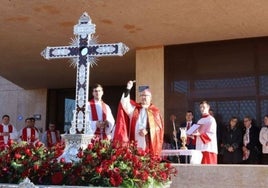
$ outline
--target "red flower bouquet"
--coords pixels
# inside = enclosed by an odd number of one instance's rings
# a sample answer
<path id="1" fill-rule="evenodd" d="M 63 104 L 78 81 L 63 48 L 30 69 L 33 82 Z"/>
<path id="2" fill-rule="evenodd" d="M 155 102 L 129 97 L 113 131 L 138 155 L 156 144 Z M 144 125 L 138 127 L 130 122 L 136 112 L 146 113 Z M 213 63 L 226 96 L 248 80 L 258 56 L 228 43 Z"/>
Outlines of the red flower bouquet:
<path id="1" fill-rule="evenodd" d="M 66 163 L 64 158 L 57 159 L 63 153 L 64 145 L 58 145 L 52 149 L 48 149 L 42 145 L 38 146 L 34 146 L 23 142 L 11 144 L 7 149 L 0 152 L 0 183 L 18 183 L 27 177 L 35 184 L 68 185 L 98 186 L 117 187 L 142 187 L 157 186 L 161 187 L 171 181 L 171 177 L 177 173 L 175 168 L 170 165 L 170 163 L 164 162 L 158 156 L 154 156 L 148 152 L 138 148 L 135 143 L 121 144 L 116 144 L 108 140 L 101 140 L 95 137 L 85 150 L 80 149 L 77 155 L 80 161 L 72 163 Z"/>

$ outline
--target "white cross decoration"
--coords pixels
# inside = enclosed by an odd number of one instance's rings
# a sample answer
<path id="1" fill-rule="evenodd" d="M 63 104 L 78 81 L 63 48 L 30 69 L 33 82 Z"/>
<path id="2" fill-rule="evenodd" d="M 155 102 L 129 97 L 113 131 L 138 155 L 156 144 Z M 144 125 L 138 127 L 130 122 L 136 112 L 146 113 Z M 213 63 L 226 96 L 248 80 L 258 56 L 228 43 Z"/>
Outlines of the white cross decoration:
<path id="1" fill-rule="evenodd" d="M 72 58 L 74 63 L 77 68 L 76 85 L 76 89 L 75 110 L 73 110 L 73 118 L 72 125 L 70 129 L 70 134 L 94 134 L 91 129 L 89 122 L 89 110 L 87 106 L 88 98 L 90 67 L 91 66 L 96 63 L 96 58 L 104 56 L 123 56 L 129 49 L 126 45 L 122 43 L 104 44 L 96 44 L 95 40 L 92 38 L 95 31 L 95 24 L 91 24 L 91 19 L 86 12 L 80 17 L 77 25 L 74 26 L 74 34 L 76 38 L 70 46 L 47 47 L 41 54 L 45 59 Z"/>

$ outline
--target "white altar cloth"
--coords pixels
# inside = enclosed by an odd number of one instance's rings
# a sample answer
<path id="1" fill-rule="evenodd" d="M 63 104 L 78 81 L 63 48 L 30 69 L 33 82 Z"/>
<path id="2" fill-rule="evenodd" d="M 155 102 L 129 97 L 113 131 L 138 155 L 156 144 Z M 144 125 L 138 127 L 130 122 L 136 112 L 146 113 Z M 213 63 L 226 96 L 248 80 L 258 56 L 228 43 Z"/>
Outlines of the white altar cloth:
<path id="1" fill-rule="evenodd" d="M 161 155 L 164 156 L 191 156 L 190 159 L 190 164 L 201 164 L 202 156 L 202 152 L 200 150 L 196 150 L 188 149 L 190 150 L 186 149 L 188 150 L 178 149 L 180 150 L 162 150 L 162 151 Z"/>

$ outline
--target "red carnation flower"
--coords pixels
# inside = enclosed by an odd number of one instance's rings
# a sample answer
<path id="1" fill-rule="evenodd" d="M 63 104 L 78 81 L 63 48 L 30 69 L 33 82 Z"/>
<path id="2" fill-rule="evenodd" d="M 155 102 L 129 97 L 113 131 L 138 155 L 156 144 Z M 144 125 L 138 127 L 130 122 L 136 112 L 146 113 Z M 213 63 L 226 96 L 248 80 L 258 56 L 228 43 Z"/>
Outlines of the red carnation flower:
<path id="1" fill-rule="evenodd" d="M 9 145 L 7 146 L 10 146 L 14 144 L 14 140 L 13 139 L 9 139 L 7 144 Z"/>
<path id="2" fill-rule="evenodd" d="M 35 143 L 35 146 L 38 148 L 42 146 L 43 144 L 43 143 L 39 141 Z"/>
<path id="3" fill-rule="evenodd" d="M 141 179 L 146 181 L 146 179 L 147 181 L 149 176 L 148 172 L 144 171 L 142 175 Z"/>
<path id="4" fill-rule="evenodd" d="M 33 155 L 32 154 L 32 151 L 28 148 L 26 149 L 25 150 L 25 154 L 29 156 Z"/>
<path id="5" fill-rule="evenodd" d="M 114 161 L 117 159 L 117 156 L 113 155 L 112 157 L 111 155 L 111 160 Z"/>
<path id="6" fill-rule="evenodd" d="M 39 169 L 39 165 L 38 164 L 34 164 L 34 166 L 33 166 L 35 171 Z"/>
<path id="7" fill-rule="evenodd" d="M 26 169 L 26 170 L 22 172 L 21 176 L 24 178 L 29 176 L 29 173 L 30 169 Z"/>
<path id="8" fill-rule="evenodd" d="M 93 149 L 93 144 L 88 144 L 87 150 L 88 149 L 89 150 Z"/>
<path id="9" fill-rule="evenodd" d="M 144 156 L 146 153 L 142 148 L 138 148 L 137 154 L 140 156 Z"/>
<path id="10" fill-rule="evenodd" d="M 101 173 L 103 169 L 102 167 L 96 167 L 96 171 L 98 174 L 102 174 Z"/>
<path id="11" fill-rule="evenodd" d="M 136 177 L 140 174 L 139 171 L 140 170 L 134 169 L 133 172 L 134 177 Z"/>
<path id="12" fill-rule="evenodd" d="M 167 174 L 163 172 L 161 173 L 160 174 L 160 175 L 163 180 L 167 180 Z"/>
<path id="13" fill-rule="evenodd" d="M 65 158 L 61 158 L 60 161 L 60 163 L 65 163 Z"/>
<path id="14" fill-rule="evenodd" d="M 15 159 L 20 159 L 21 158 L 21 154 L 17 153 L 15 153 Z"/>
<path id="15" fill-rule="evenodd" d="M 56 172 L 56 173 L 52 175 L 51 180 L 52 184 L 57 185 L 58 185 L 62 184 L 63 178 L 63 174 L 60 172 Z"/>
<path id="16" fill-rule="evenodd" d="M 171 163 L 166 163 L 165 166 L 167 168 L 171 168 Z"/>
<path id="17" fill-rule="evenodd" d="M 92 156 L 90 155 L 89 154 L 86 158 L 86 162 L 88 162 L 92 161 Z"/>
<path id="18" fill-rule="evenodd" d="M 82 158 L 84 153 L 82 152 L 84 151 L 79 151 L 77 155 L 78 158 Z"/>
<path id="19" fill-rule="evenodd" d="M 118 174 L 113 174 L 111 178 L 110 177 L 110 181 L 111 185 L 117 187 L 121 185 L 123 181 L 123 178 Z"/>
<path id="20" fill-rule="evenodd" d="M 120 169 L 117 167 L 116 166 L 113 170 L 113 171 L 115 174 L 119 174 L 120 173 Z"/>

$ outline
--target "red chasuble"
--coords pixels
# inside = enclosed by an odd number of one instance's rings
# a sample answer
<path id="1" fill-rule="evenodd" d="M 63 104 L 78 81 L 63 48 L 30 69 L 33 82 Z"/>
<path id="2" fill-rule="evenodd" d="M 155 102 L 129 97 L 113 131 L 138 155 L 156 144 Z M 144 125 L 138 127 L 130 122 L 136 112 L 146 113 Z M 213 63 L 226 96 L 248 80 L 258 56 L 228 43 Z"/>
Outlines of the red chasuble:
<path id="1" fill-rule="evenodd" d="M 115 131 L 114 136 L 114 141 L 117 142 L 123 142 L 135 141 L 135 129 L 136 125 L 139 115 L 140 111 L 142 108 L 141 104 L 133 101 L 130 101 L 132 105 L 136 107 L 133 113 L 133 115 L 130 123 L 128 115 L 123 111 L 121 103 L 119 104 L 116 123 Z M 154 154 L 155 155 L 160 155 L 162 150 L 163 139 L 164 133 L 164 125 L 162 120 L 158 109 L 154 105 L 150 105 L 148 108 L 148 120 L 150 135 L 150 152 Z"/>

